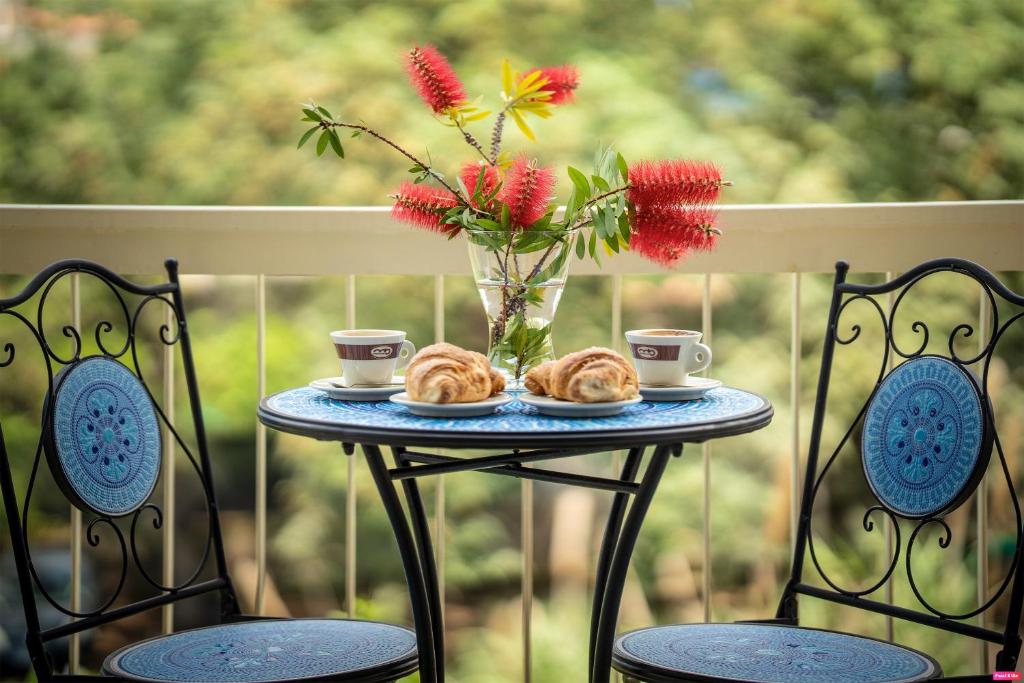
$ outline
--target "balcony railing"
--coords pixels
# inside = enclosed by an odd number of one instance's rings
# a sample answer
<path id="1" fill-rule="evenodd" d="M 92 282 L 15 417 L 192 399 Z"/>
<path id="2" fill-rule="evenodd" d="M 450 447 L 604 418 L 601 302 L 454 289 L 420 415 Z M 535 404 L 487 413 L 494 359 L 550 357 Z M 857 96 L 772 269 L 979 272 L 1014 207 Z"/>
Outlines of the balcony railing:
<path id="1" fill-rule="evenodd" d="M 347 326 L 355 327 L 359 275 L 433 275 L 434 339 L 445 338 L 444 276 L 468 272 L 464 246 L 396 224 L 385 208 L 102 206 L 0 205 L 0 274 L 29 274 L 55 260 L 74 257 L 96 260 L 122 273 L 156 273 L 166 256 L 178 257 L 183 273 L 252 276 L 255 295 L 258 392 L 264 395 L 266 363 L 265 334 L 267 276 L 347 275 Z M 717 273 L 790 273 L 790 406 L 800 406 L 801 274 L 830 271 L 838 257 L 848 260 L 856 271 L 895 274 L 931 257 L 957 256 L 973 260 L 994 271 L 1024 271 L 1024 201 L 991 202 L 773 206 L 727 206 L 720 211 L 723 236 L 715 253 L 694 256 L 679 267 L 678 272 L 703 274 L 702 327 L 709 340 L 714 335 L 710 285 Z M 267 435 L 264 427 L 255 424 L 256 611 L 261 613 L 265 603 L 267 511 Z M 522 623 L 524 671 L 529 672 L 534 540 L 532 481 L 522 481 Z M 600 272 L 590 261 L 574 264 L 574 273 L 602 274 L 612 279 L 610 344 L 617 347 L 622 334 L 622 276 L 663 271 L 631 254 L 609 260 Z M 355 460 L 349 457 L 345 535 L 346 603 L 351 611 L 356 602 L 356 530 Z M 702 541 L 704 616 L 710 618 L 711 547 L 710 444 L 702 451 L 703 503 Z M 442 478 L 435 492 L 437 561 L 443 588 L 445 572 L 445 489 Z M 790 417 L 791 491 L 799 491 L 801 426 L 798 409 Z M 73 609 L 80 599 L 81 515 L 72 510 Z M 164 355 L 164 406 L 174 407 L 174 356 L 169 346 Z M 163 576 L 168 583 L 174 566 L 173 523 L 166 524 Z M 977 528 L 980 547 L 986 547 L 988 514 L 984 487 L 980 488 Z M 174 469 L 164 471 L 165 518 L 174 520 Z M 987 555 L 978 552 L 978 593 L 984 597 Z M 163 607 L 163 628 L 169 632 L 175 624 L 171 606 Z M 796 525 L 797 501 L 790 497 L 791 538 Z M 72 670 L 78 667 L 78 643 L 71 640 Z M 979 667 L 988 669 L 983 642 L 978 649 Z M 72 303 L 77 317 L 78 290 L 73 280 Z M 978 314 L 982 322 L 989 313 L 982 298 Z M 170 453 L 175 443 L 169 438 L 164 448 Z M 892 638 L 891 617 L 887 629 Z"/>

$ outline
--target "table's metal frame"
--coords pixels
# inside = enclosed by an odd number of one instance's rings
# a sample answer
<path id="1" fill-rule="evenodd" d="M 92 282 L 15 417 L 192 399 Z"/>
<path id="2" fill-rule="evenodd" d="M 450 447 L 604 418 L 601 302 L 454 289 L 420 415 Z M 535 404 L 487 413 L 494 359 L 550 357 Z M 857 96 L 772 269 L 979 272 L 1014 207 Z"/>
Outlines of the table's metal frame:
<path id="1" fill-rule="evenodd" d="M 683 444 L 749 432 L 765 427 L 773 417 L 772 405 L 762 397 L 763 406 L 739 417 L 649 430 L 598 431 L 553 434 L 459 433 L 365 428 L 317 420 L 301 420 L 270 410 L 267 398 L 260 403 L 259 420 L 275 430 L 340 442 L 349 457 L 360 444 L 395 535 L 409 588 L 414 624 L 420 648 L 420 676 L 424 683 L 444 682 L 444 636 L 436 567 L 428 522 L 417 478 L 466 471 L 477 471 L 614 492 L 597 564 L 589 641 L 589 680 L 593 683 L 609 683 L 611 671 L 611 652 L 627 570 L 640 529 L 670 456 L 681 456 Z M 598 477 L 525 466 L 526 464 L 628 448 L 628 453 L 618 478 Z M 499 454 L 461 458 L 418 450 L 424 447 L 490 449 L 502 450 Z M 650 446 L 654 449 L 644 472 L 637 482 L 644 453 Z M 388 469 L 381 447 L 390 447 L 396 466 Z M 408 512 L 407 518 L 395 485 L 400 481 Z"/>

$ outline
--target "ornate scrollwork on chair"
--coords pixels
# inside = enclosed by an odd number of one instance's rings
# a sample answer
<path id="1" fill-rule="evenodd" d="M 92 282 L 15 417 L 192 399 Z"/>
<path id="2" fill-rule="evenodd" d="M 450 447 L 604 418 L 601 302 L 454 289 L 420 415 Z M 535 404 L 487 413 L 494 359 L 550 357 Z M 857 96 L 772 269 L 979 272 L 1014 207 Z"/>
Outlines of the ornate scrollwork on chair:
<path id="1" fill-rule="evenodd" d="M 0 421 L 0 483 L 28 628 L 27 647 L 38 681 L 54 680 L 55 670 L 45 644 L 149 609 L 208 593 L 220 594 L 222 624 L 136 643 L 109 657 L 103 671 L 122 680 L 175 681 L 269 681 L 315 676 L 372 683 L 394 680 L 419 668 L 415 633 L 403 627 L 352 620 L 262 620 L 241 614 L 226 564 L 199 395 L 176 263 L 167 261 L 169 281 L 152 287 L 132 283 L 100 265 L 73 259 L 53 264 L 34 277 L 19 295 L 0 301 L 0 321 L 14 320 L 34 342 L 46 373 L 41 426 L 32 455 L 9 453 Z M 84 537 L 90 550 L 112 535 L 119 555 L 112 564 L 119 568 L 106 574 L 110 591 L 90 607 L 73 609 L 44 584 L 33 560 L 29 535 L 33 492 L 47 469 L 63 495 L 86 515 Z M 166 430 L 197 481 L 206 514 L 205 538 L 198 562 L 183 580 L 165 585 L 146 569 L 143 534 L 164 529 L 164 511 L 150 499 L 158 484 L 164 456 L 161 430 Z M 163 323 L 155 332 L 155 343 L 180 349 L 195 437 L 192 444 L 183 439 L 146 383 L 139 351 L 143 313 L 157 302 L 171 313 L 171 324 Z M 47 309 L 54 287 L 73 273 L 101 283 L 100 294 L 109 295 L 118 313 L 116 323 L 100 319 L 92 333 L 99 355 L 84 356 L 82 331 L 70 324 L 60 326 L 62 336 L 70 341 L 70 350 L 61 351 L 48 336 Z M 42 629 L 36 604 L 37 594 L 59 612 L 76 620 L 51 628 Z M 15 343 L 0 336 L 0 372 L 36 354 L 21 354 Z M 152 592 L 133 603 L 118 604 L 133 571 Z M 30 473 L 19 497 L 11 465 L 14 457 L 24 457 Z M 185 658 L 179 648 L 199 648 Z"/>
<path id="2" fill-rule="evenodd" d="M 737 680 L 780 682 L 840 680 L 874 683 L 925 680 L 941 676 L 941 668 L 933 658 L 904 647 L 852 635 L 798 627 L 798 596 L 814 597 L 998 644 L 997 669 L 1015 670 L 1021 645 L 1019 627 L 1024 599 L 1024 532 L 1020 504 L 1000 438 L 989 383 L 992 361 L 1008 329 L 1024 317 L 1024 296 L 1013 292 L 982 267 L 961 259 L 942 259 L 923 264 L 880 286 L 846 283 L 847 264 L 839 262 L 827 326 L 792 570 L 774 620 L 769 624 L 685 625 L 645 629 L 620 636 L 612 659 L 619 670 L 642 681 Z M 990 478 L 1006 487 L 1015 522 L 1015 545 L 1002 580 L 980 603 L 960 613 L 941 609 L 929 599 L 914 575 L 915 549 L 929 528 L 938 530 L 938 548 L 948 552 L 954 533 L 944 517 L 970 499 L 990 469 L 993 451 L 998 465 Z M 861 525 L 865 532 L 875 532 L 879 516 L 888 520 L 894 538 L 881 575 L 862 588 L 845 588 L 825 570 L 815 549 L 815 502 L 841 454 L 858 450 L 867 493 L 877 501 L 866 508 Z M 861 324 L 842 325 L 843 314 L 856 302 L 865 303 L 878 317 L 882 334 L 879 369 L 867 397 L 836 446 L 821 463 L 819 456 L 834 353 L 865 338 Z M 939 273 L 956 273 L 978 286 L 991 313 L 986 341 L 975 355 L 959 349 L 976 331 L 967 321 L 954 325 L 939 354 L 928 352 L 934 334 L 924 320 L 902 321 L 903 304 L 920 283 Z M 896 606 L 871 597 L 896 575 L 901 558 L 917 607 Z M 1008 599 L 997 630 L 967 621 L 988 611 L 1006 594 Z M 824 586 L 805 580 L 803 569 L 806 554 Z M 904 345 L 896 339 L 895 329 L 909 330 L 914 341 Z M 887 313 L 878 299 L 891 296 L 892 306 Z M 1000 323 L 1000 304 L 1013 312 Z M 860 449 L 846 448 L 860 438 Z M 848 488 L 855 483 L 844 477 L 842 485 Z"/>

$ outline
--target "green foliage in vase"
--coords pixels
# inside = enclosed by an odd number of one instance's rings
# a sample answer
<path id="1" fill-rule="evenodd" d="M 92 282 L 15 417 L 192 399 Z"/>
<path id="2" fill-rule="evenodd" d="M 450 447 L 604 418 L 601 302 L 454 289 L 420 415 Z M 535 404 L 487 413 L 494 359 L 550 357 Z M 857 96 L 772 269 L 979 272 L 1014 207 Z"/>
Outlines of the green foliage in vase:
<path id="1" fill-rule="evenodd" d="M 549 118 L 555 107 L 572 101 L 580 79 L 574 66 L 543 67 L 516 74 L 507 58 L 502 64 L 501 105 L 493 124 L 488 153 L 466 126 L 489 117 L 492 113 L 467 99 L 465 88 L 446 58 L 432 46 L 414 46 L 406 55 L 406 69 L 413 86 L 441 123 L 456 129 L 480 159 L 465 163 L 455 183 L 434 167 L 375 129 L 335 117 L 329 110 L 313 101 L 302 105 L 302 122 L 312 124 L 298 140 L 299 149 L 314 138 L 317 157 L 330 149 L 340 158 L 346 157 L 339 130 L 376 139 L 411 162 L 412 182 L 405 182 L 392 196 L 394 218 L 453 238 L 464 233 L 470 244 L 485 247 L 493 278 L 501 284 L 500 305 L 490 321 L 489 357 L 518 381 L 524 371 L 553 355 L 550 339 L 550 317 L 530 314 L 544 303 L 540 288 L 563 273 L 569 253 L 601 263 L 602 251 L 608 256 L 629 250 L 635 234 L 638 253 L 668 267 L 694 249 L 711 250 L 717 235 L 714 212 L 709 210 L 727 183 L 713 164 L 685 161 L 641 162 L 631 169 L 622 155 L 611 148 L 598 149 L 590 176 L 571 166 L 566 169 L 572 187 L 563 212 L 557 218 L 553 194 L 556 173 L 524 155 L 513 158 L 501 150 L 505 121 L 509 117 L 528 140 L 536 140 L 528 117 Z M 525 270 L 519 267 L 519 255 L 540 253 Z"/>

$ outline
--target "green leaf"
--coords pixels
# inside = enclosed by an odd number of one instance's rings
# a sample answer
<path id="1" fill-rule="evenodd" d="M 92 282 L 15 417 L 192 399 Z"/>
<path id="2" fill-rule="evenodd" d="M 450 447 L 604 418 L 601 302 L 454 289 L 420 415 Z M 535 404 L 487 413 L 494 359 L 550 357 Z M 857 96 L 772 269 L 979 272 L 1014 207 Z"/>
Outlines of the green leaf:
<path id="1" fill-rule="evenodd" d="M 317 156 L 322 156 L 330 142 L 330 134 L 328 130 L 324 130 L 318 139 L 316 149 Z"/>
<path id="2" fill-rule="evenodd" d="M 628 166 L 622 154 L 620 153 L 616 153 L 616 161 L 621 178 L 624 182 L 628 180 Z"/>
<path id="3" fill-rule="evenodd" d="M 319 122 L 322 121 L 322 117 L 316 112 L 312 109 L 308 108 L 305 108 L 302 110 L 308 119 Z"/>
<path id="4" fill-rule="evenodd" d="M 329 129 L 329 138 L 330 144 L 333 150 L 340 158 L 344 158 L 345 154 L 338 134 L 335 129 Z"/>
<path id="5" fill-rule="evenodd" d="M 327 109 L 322 106 L 317 106 L 315 109 L 325 117 L 329 119 L 333 119 L 333 117 Z"/>
<path id="6" fill-rule="evenodd" d="M 605 228 L 605 239 L 614 238 L 616 234 L 618 226 L 617 225 L 617 219 L 613 210 L 608 209 L 604 212 Z"/>
<path id="7" fill-rule="evenodd" d="M 312 136 L 319 128 L 319 126 L 314 126 L 305 132 L 301 137 L 296 148 L 301 149 L 304 145 Z"/>
<path id="8" fill-rule="evenodd" d="M 598 238 L 602 240 L 608 238 L 607 221 L 605 217 L 605 210 L 599 206 L 595 211 L 594 214 L 593 222 Z"/>
<path id="9" fill-rule="evenodd" d="M 624 243 L 628 244 L 631 238 L 631 230 L 627 214 L 623 214 L 618 217 L 619 232 Z"/>
<path id="10" fill-rule="evenodd" d="M 355 130 L 351 133 L 350 137 L 352 138 L 356 138 L 360 136 L 361 136 L 363 131 L 359 130 Z"/>
<path id="11" fill-rule="evenodd" d="M 487 230 L 493 231 L 497 231 L 501 229 L 501 225 L 497 222 L 489 219 L 483 218 L 476 218 L 476 224 L 483 228 Z"/>
<path id="12" fill-rule="evenodd" d="M 579 192 L 581 197 L 589 197 L 591 193 L 590 187 L 586 177 L 580 170 L 570 166 L 567 169 L 568 174 L 578 192 Z"/>
<path id="13" fill-rule="evenodd" d="M 577 236 L 576 243 L 576 254 L 578 259 L 583 259 L 586 254 L 586 245 L 584 235 L 582 231 L 580 231 Z"/>
<path id="14" fill-rule="evenodd" d="M 601 192 L 607 192 L 611 190 L 611 187 L 605 179 L 598 175 L 593 175 L 592 178 L 595 185 Z"/>
<path id="15" fill-rule="evenodd" d="M 511 221 L 510 210 L 509 205 L 504 203 L 502 204 L 500 220 L 501 225 L 501 229 L 505 230 L 509 230 L 511 226 Z"/>
<path id="16" fill-rule="evenodd" d="M 619 248 L 618 239 L 616 235 L 612 233 L 611 237 L 605 240 L 605 244 L 611 247 L 612 251 L 619 254 Z"/>
<path id="17" fill-rule="evenodd" d="M 592 229 L 590 236 L 588 248 L 588 251 L 591 258 L 595 258 L 597 238 L 597 231 Z"/>

